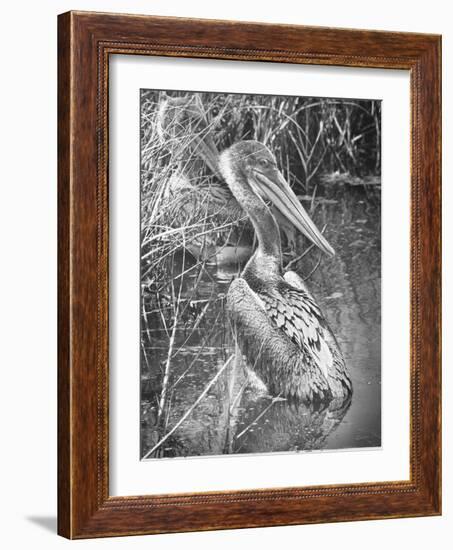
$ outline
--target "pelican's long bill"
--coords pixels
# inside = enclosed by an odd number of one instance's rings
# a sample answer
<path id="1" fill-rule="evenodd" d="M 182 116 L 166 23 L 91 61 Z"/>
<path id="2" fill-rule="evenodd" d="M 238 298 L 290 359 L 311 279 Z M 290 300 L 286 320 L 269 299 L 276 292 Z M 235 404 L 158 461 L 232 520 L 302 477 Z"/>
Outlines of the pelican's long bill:
<path id="1" fill-rule="evenodd" d="M 277 169 L 273 169 L 271 174 L 264 174 L 260 171 L 254 169 L 254 175 L 264 194 L 280 212 L 283 216 L 325 253 L 331 256 L 335 255 L 335 251 L 327 241 L 315 225 L 282 175 Z"/>

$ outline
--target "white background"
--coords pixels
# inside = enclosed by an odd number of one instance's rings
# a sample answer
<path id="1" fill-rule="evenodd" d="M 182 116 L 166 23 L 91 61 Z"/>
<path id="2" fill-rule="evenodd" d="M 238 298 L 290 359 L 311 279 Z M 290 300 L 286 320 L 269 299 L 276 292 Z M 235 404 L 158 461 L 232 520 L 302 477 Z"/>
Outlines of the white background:
<path id="1" fill-rule="evenodd" d="M 71 543 L 55 536 L 56 494 L 56 65 L 56 14 L 69 9 L 78 9 L 262 21 L 348 27 L 443 33 L 444 71 L 444 204 L 448 207 L 452 197 L 453 162 L 446 156 L 452 147 L 453 119 L 451 106 L 452 86 L 453 31 L 448 1 L 400 2 L 381 0 L 377 3 L 343 0 L 308 2 L 285 0 L 270 3 L 236 0 L 224 2 L 160 0 L 152 1 L 43 1 L 39 2 L 7 2 L 2 7 L 2 77 L 0 89 L 1 189 L 0 212 L 2 260 L 0 294 L 2 383 L 0 387 L 1 449 L 0 461 L 1 543 L 3 548 L 58 548 L 71 545 L 86 548 L 177 548 L 191 549 L 243 547 L 278 548 L 284 547 L 370 549 L 403 545 L 415 550 L 430 548 L 450 549 L 449 534 L 453 517 L 453 485 L 451 439 L 453 377 L 449 365 L 453 359 L 448 327 L 452 326 L 451 308 L 452 246 L 450 236 L 453 224 L 452 215 L 445 212 L 444 241 L 445 298 L 444 313 L 444 397 L 444 431 L 444 517 L 232 531 L 101 540 Z"/>
<path id="2" fill-rule="evenodd" d="M 283 64 L 145 57 L 113 56 L 110 72 L 110 183 L 109 194 L 111 211 L 110 260 L 111 279 L 110 292 L 110 482 L 112 495 L 130 495 L 296 486 L 409 479 L 409 264 L 409 215 L 410 103 L 408 71 L 393 71 L 373 69 L 332 68 Z M 364 451 L 293 453 L 227 457 L 138 461 L 139 437 L 139 312 L 139 198 L 138 112 L 140 87 L 172 89 L 179 88 L 234 92 L 368 98 L 382 98 L 382 173 L 383 177 L 382 214 L 382 448 Z"/>

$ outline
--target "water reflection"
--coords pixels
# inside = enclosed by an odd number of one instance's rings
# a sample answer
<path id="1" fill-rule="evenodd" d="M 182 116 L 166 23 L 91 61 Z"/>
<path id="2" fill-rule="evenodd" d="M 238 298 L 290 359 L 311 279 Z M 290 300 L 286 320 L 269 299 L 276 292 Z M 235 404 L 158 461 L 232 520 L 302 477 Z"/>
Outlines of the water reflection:
<path id="1" fill-rule="evenodd" d="M 269 398 L 249 401 L 241 407 L 241 420 L 238 424 L 232 447 L 233 452 L 242 453 L 294 451 L 324 449 L 328 436 L 342 421 L 350 405 L 350 401 L 340 404 L 331 403 L 327 406 L 319 407 Z"/>
<path id="2" fill-rule="evenodd" d="M 295 451 L 379 446 L 381 441 L 380 332 L 380 228 L 379 203 L 371 204 L 364 190 L 344 187 L 332 200 L 319 203 L 313 214 L 318 227 L 327 226 L 327 239 L 338 252 L 334 259 L 322 258 L 318 267 L 319 256 L 316 251 L 308 255 L 297 268 L 302 276 L 310 275 L 307 283 L 324 313 L 342 349 L 353 381 L 354 392 L 350 402 L 315 408 L 266 395 L 250 379 L 246 366 L 235 353 L 235 347 L 224 305 L 224 298 L 230 282 L 242 269 L 236 258 L 198 270 L 196 260 L 174 257 L 175 272 L 181 272 L 182 263 L 188 275 L 179 279 L 173 292 L 180 293 L 184 305 L 174 338 L 165 418 L 159 418 L 159 399 L 165 367 L 169 359 L 168 330 L 152 307 L 148 314 L 146 345 L 142 348 L 141 397 L 141 443 L 143 457 L 167 433 L 166 440 L 151 457 Z M 153 303 L 145 288 L 144 305 Z M 207 385 L 221 370 L 221 374 L 206 392 Z"/>

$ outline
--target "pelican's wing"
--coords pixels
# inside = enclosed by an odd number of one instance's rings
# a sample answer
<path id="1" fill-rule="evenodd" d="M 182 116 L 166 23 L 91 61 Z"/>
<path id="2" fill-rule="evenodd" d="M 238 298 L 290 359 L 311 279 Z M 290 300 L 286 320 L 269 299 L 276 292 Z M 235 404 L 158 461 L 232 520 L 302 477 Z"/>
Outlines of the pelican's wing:
<path id="1" fill-rule="evenodd" d="M 281 283 L 277 289 L 270 293 L 259 293 L 269 316 L 278 328 L 283 331 L 300 350 L 306 358 L 311 358 L 314 363 L 328 382 L 334 395 L 345 396 L 351 393 L 352 385 L 346 369 L 345 362 L 337 342 L 326 321 L 319 307 L 312 296 L 307 290 L 303 282 L 295 273 L 285 275 L 285 282 Z"/>
<path id="2" fill-rule="evenodd" d="M 330 349 L 325 342 L 325 322 L 319 308 L 306 292 L 286 285 L 281 285 L 278 291 L 264 292 L 260 295 L 269 316 L 277 326 L 281 330 L 303 351 L 318 356 L 321 370 L 326 376 L 333 359 Z"/>

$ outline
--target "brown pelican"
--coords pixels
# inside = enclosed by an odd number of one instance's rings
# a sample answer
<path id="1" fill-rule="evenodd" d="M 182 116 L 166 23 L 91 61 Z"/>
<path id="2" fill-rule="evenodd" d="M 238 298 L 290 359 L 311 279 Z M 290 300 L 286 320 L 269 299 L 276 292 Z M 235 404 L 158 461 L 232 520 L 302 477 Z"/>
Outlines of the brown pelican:
<path id="1" fill-rule="evenodd" d="M 220 170 L 232 193 L 252 222 L 258 239 L 258 247 L 246 265 L 240 277 L 231 282 L 227 296 L 227 306 L 236 329 L 238 344 L 249 365 L 265 383 L 271 394 L 311 403 L 347 400 L 352 391 L 352 385 L 338 344 L 317 304 L 300 277 L 294 272 L 282 272 L 282 253 L 279 230 L 273 214 L 267 203 L 271 202 L 275 209 L 323 251 L 329 255 L 335 255 L 332 248 L 310 219 L 278 168 L 274 157 L 268 148 L 256 141 L 243 141 L 237 143 L 222 153 L 219 164 Z"/>
<path id="2" fill-rule="evenodd" d="M 164 219 L 169 220 L 174 227 L 192 226 L 197 224 L 198 232 L 204 236 L 189 235 L 189 240 L 185 246 L 195 257 L 204 259 L 211 258 L 218 262 L 224 258 L 234 261 L 246 260 L 250 257 L 253 228 L 244 218 L 244 213 L 223 180 L 218 168 L 220 154 L 213 140 L 216 119 L 209 121 L 199 94 L 173 98 L 164 94 L 161 98 L 156 117 L 156 131 L 161 144 L 171 154 L 172 172 L 167 184 L 160 216 Z"/>

